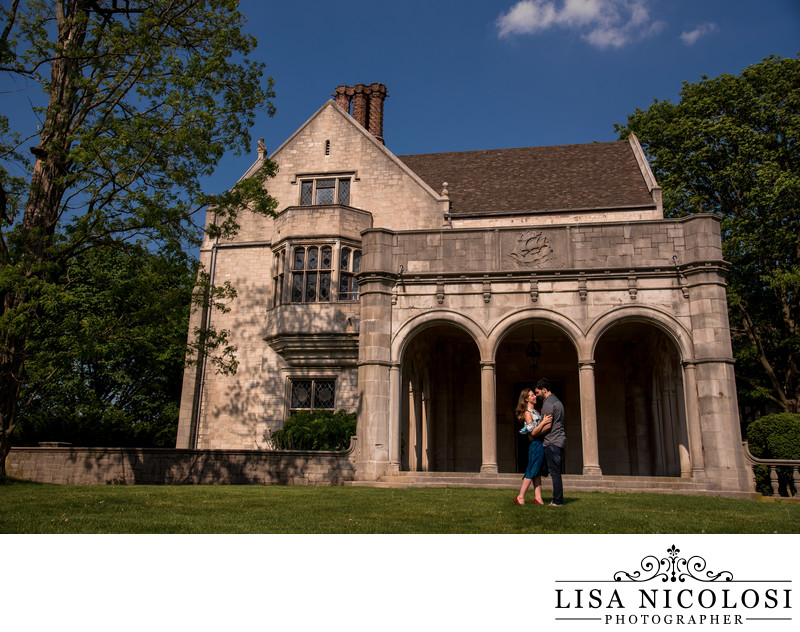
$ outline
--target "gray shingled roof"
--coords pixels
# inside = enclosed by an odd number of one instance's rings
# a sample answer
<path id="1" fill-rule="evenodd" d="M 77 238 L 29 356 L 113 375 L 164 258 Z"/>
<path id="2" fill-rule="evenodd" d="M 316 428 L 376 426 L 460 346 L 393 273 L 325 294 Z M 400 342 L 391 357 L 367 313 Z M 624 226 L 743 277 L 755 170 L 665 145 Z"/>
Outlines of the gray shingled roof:
<path id="1" fill-rule="evenodd" d="M 440 193 L 444 182 L 448 182 L 452 213 L 485 213 L 515 211 L 534 211 L 627 207 L 651 207 L 655 206 L 629 143 L 624 141 L 599 143 L 397 156 L 428 184 L 435 192 Z"/>

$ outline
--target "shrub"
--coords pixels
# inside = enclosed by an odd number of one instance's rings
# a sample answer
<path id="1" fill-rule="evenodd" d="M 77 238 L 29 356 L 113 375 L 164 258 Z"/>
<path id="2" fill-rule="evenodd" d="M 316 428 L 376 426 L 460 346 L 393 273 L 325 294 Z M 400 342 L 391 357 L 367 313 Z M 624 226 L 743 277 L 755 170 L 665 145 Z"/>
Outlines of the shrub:
<path id="1" fill-rule="evenodd" d="M 780 413 L 763 416 L 749 425 L 747 429 L 747 440 L 750 451 L 755 457 L 765 459 L 800 459 L 800 414 Z M 787 467 L 777 467 L 780 495 L 785 496 L 797 494 L 792 478 L 792 469 Z M 765 495 L 771 495 L 768 469 L 762 465 L 755 468 L 757 491 Z"/>
<path id="2" fill-rule="evenodd" d="M 333 411 L 302 411 L 287 419 L 283 428 L 272 432 L 270 436 L 274 450 L 318 450 L 322 451 L 335 450 L 344 450 L 349 446 L 351 436 L 356 435 L 356 413 L 347 413 L 343 410 Z"/>

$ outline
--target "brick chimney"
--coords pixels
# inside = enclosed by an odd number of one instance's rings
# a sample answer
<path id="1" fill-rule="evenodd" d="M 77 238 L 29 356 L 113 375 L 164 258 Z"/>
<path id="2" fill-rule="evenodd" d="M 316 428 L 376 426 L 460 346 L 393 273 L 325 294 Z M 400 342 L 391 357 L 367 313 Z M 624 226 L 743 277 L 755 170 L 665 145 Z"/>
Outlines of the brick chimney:
<path id="1" fill-rule="evenodd" d="M 351 101 L 353 96 L 353 90 L 351 87 L 343 86 L 337 86 L 334 96 L 336 103 L 349 114 Z"/>
<path id="2" fill-rule="evenodd" d="M 383 137 L 383 112 L 384 100 L 388 97 L 386 86 L 380 83 L 372 83 L 371 85 L 359 84 L 352 86 L 338 86 L 333 96 L 340 107 L 349 113 L 352 103 L 352 115 L 354 119 L 376 137 L 380 142 L 385 144 Z"/>

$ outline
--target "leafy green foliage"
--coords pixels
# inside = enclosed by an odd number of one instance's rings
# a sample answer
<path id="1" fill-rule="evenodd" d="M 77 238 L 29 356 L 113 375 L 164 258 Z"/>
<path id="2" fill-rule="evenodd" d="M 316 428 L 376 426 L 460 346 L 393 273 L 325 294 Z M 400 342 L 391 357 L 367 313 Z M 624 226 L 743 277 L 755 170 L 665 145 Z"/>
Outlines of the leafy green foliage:
<path id="1" fill-rule="evenodd" d="M 274 449 L 283 450 L 344 450 L 349 446 L 351 437 L 356 434 L 356 423 L 357 415 L 340 410 L 335 412 L 323 410 L 317 411 L 300 411 L 285 421 L 284 428 L 272 432 L 270 436 Z"/>
<path id="2" fill-rule="evenodd" d="M 800 460 L 800 415 L 783 413 L 763 416 L 748 426 L 747 431 L 748 446 L 754 457 L 765 459 L 791 459 Z M 778 467 L 779 492 L 783 497 L 798 493 L 793 484 L 791 468 Z M 772 492 L 766 467 L 758 466 L 756 470 L 757 484 L 757 492 L 770 496 Z"/>
<path id="3" fill-rule="evenodd" d="M 800 59 L 772 56 L 734 76 L 725 74 L 717 78 L 683 84 L 680 102 L 656 101 L 646 110 L 637 109 L 624 125 L 615 126 L 623 138 L 634 132 L 641 142 L 663 191 L 666 214 L 677 217 L 699 213 L 721 214 L 724 257 L 733 265 L 728 280 L 728 296 L 739 393 L 741 402 L 763 408 L 769 403 L 789 412 L 800 412 L 800 189 Z"/>
<path id="4" fill-rule="evenodd" d="M 190 304 L 196 270 L 183 253 L 152 253 L 137 244 L 121 249 L 90 250 L 73 260 L 38 311 L 27 344 L 26 381 L 21 393 L 20 423 L 16 437 L 18 443 L 33 445 L 40 441 L 63 441 L 84 446 L 174 447 L 175 443 Z"/>
<path id="5" fill-rule="evenodd" d="M 75 285 L 76 266 L 88 265 L 84 255 L 88 250 L 110 248 L 131 253 L 135 243 L 176 261 L 186 249 L 196 247 L 204 232 L 213 237 L 230 237 L 238 228 L 237 213 L 244 208 L 261 215 L 273 215 L 277 204 L 262 185 L 277 167 L 267 159 L 248 177 L 223 194 L 207 191 L 208 180 L 225 152 L 243 153 L 251 148 L 250 132 L 258 109 L 274 114 L 272 79 L 264 76 L 264 65 L 248 59 L 257 42 L 243 30 L 245 20 L 235 0 L 142 0 L 132 3 L 87 0 L 31 1 L 0 6 L 0 69 L 42 90 L 32 97 L 38 128 L 25 130 L 31 118 L 12 120 L 0 115 L 0 477 L 21 410 L 31 424 L 43 423 L 45 413 L 64 415 L 85 429 L 100 409 L 111 427 L 128 424 L 132 408 L 120 385 L 127 379 L 153 379 L 143 367 L 152 365 L 139 356 L 141 375 L 126 365 L 135 345 L 125 346 L 116 326 L 125 322 L 120 310 L 116 323 L 103 320 L 113 299 L 127 309 L 140 291 L 125 281 L 113 296 L 101 288 L 96 320 L 91 314 L 91 294 L 76 296 L 77 286 L 92 283 L 84 277 Z M 226 333 L 202 327 L 193 346 L 198 353 L 221 354 L 220 370 L 236 370 Z M 81 414 L 67 415 L 67 397 L 57 396 L 51 405 L 44 402 L 45 395 L 71 390 L 73 399 L 81 389 L 98 394 Z M 65 356 L 56 344 L 71 339 L 64 348 L 78 353 L 71 376 L 86 370 L 83 382 L 64 377 Z M 219 306 L 215 291 L 207 285 L 199 290 L 204 311 Z M 207 228 L 201 223 L 209 204 L 214 208 L 214 219 Z M 141 422 L 156 415 L 144 408 L 137 417 Z M 151 345 L 169 354 L 156 335 Z M 109 396 L 120 402 L 109 408 Z M 130 354 L 111 359 L 115 352 Z M 66 382 L 47 386 L 48 380 Z M 99 261 L 88 267 L 98 271 Z"/>

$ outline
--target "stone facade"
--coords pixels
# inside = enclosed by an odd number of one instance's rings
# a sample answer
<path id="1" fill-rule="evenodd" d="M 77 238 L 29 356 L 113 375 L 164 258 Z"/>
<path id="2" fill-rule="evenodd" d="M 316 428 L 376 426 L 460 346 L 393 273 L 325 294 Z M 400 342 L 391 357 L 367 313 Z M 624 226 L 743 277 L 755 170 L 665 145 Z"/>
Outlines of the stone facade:
<path id="1" fill-rule="evenodd" d="M 360 86 L 342 88 L 271 156 L 280 172 L 264 185 L 280 202 L 278 217 L 271 221 L 244 212 L 236 239 L 203 243 L 201 261 L 216 283 L 231 282 L 239 291 L 227 314 L 194 314 L 192 327 L 210 319 L 215 327 L 230 329 L 240 365 L 236 376 L 219 376 L 204 359 L 186 370 L 177 447 L 189 449 L 270 449 L 269 435 L 294 409 L 315 405 L 298 399 L 295 389 L 331 389 L 333 399 L 318 403 L 359 413 L 355 479 L 371 481 L 402 471 L 481 472 L 486 476 L 523 471 L 525 449 L 512 414 L 520 390 L 542 376 L 550 379 L 566 407 L 566 473 L 602 480 L 603 476 L 674 477 L 709 492 L 747 492 L 753 488 L 741 452 L 719 220 L 707 214 L 669 221 L 662 216 L 661 193 L 637 140 L 556 147 L 395 157 L 382 142 L 384 86 Z M 541 350 L 534 367 L 525 353 L 530 348 Z"/>

